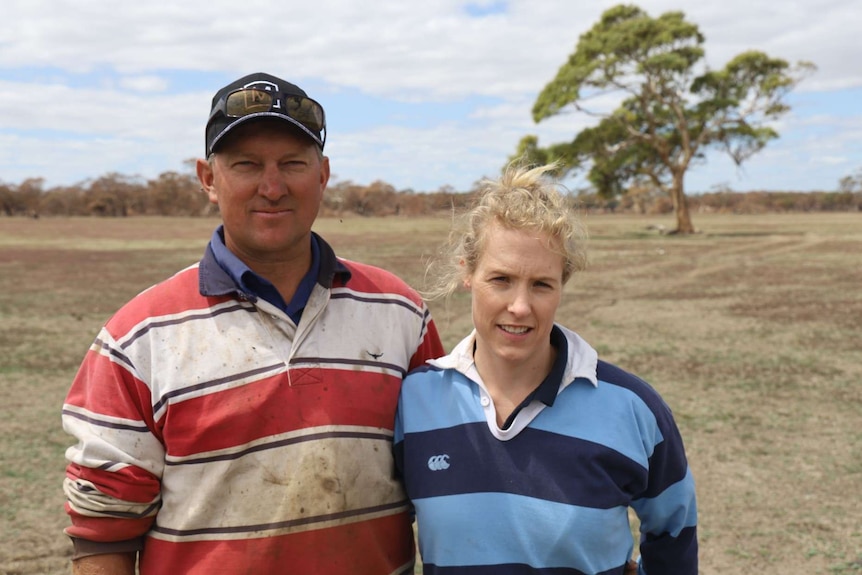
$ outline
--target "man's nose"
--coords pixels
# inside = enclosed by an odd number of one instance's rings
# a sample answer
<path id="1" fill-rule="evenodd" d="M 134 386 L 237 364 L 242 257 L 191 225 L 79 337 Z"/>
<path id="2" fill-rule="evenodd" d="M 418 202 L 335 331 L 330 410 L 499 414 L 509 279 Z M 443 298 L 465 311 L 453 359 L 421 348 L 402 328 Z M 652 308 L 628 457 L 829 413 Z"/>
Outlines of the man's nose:
<path id="1" fill-rule="evenodd" d="M 277 200 L 288 193 L 287 186 L 282 175 L 276 166 L 266 166 L 263 172 L 259 186 L 258 193 L 262 196 L 274 201 Z"/>

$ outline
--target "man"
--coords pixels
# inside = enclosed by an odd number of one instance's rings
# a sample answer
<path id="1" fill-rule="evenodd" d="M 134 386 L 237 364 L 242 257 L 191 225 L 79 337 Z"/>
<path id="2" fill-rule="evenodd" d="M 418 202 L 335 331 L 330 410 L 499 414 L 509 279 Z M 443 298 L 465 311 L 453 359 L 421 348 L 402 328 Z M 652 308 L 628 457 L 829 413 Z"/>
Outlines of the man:
<path id="1" fill-rule="evenodd" d="M 63 428 L 79 441 L 67 451 L 66 508 L 73 524 L 65 532 L 74 540 L 73 574 L 134 574 L 136 559 L 142 575 L 271 573 L 374 574 L 412 573 L 413 543 L 408 504 L 392 470 L 391 444 L 395 405 L 405 372 L 443 353 L 435 326 L 422 299 L 394 275 L 377 268 L 336 258 L 330 246 L 311 230 L 330 175 L 329 159 L 323 155 L 326 130 L 323 108 L 296 85 L 259 72 L 242 78 L 216 92 L 206 130 L 206 159 L 196 163 L 200 183 L 223 217 L 201 261 L 135 297 L 109 320 L 86 355 L 63 407 Z"/>

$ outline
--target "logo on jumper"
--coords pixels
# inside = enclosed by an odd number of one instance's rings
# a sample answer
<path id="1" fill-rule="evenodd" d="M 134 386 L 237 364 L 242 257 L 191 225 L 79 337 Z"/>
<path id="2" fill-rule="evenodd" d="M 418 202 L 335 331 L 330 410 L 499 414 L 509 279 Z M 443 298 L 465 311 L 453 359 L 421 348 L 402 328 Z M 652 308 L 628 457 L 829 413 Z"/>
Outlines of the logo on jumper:
<path id="1" fill-rule="evenodd" d="M 449 460 L 449 455 L 445 454 L 432 456 L 428 461 L 428 466 L 430 470 L 435 471 L 448 469 L 450 467 Z"/>

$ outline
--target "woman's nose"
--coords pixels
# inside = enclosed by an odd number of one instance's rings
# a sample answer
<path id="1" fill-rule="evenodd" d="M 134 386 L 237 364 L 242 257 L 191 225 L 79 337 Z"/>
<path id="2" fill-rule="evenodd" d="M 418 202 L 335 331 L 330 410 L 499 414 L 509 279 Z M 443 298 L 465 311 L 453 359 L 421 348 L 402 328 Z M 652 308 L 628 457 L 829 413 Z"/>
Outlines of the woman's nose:
<path id="1" fill-rule="evenodd" d="M 514 315 L 521 316 L 528 314 L 530 309 L 529 294 L 522 290 L 518 290 L 514 295 L 508 306 L 508 311 Z"/>

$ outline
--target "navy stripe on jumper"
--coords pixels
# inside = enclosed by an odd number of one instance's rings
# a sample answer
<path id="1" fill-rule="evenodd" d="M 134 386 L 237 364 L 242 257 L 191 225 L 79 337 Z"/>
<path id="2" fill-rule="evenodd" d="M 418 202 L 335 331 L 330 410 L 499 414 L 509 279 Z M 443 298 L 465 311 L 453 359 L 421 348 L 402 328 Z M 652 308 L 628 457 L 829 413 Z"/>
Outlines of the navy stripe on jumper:
<path id="1" fill-rule="evenodd" d="M 647 470 L 636 462 L 605 446 L 580 439 L 531 428 L 524 429 L 516 438 L 502 442 L 493 437 L 484 421 L 430 432 L 410 433 L 404 439 L 403 445 L 396 445 L 397 457 L 408 456 L 402 468 L 417 475 L 406 482 L 410 487 L 409 497 L 413 499 L 476 492 L 497 492 L 517 494 L 574 505 L 605 509 L 629 504 L 632 499 L 640 495 L 647 482 Z M 429 468 L 429 460 L 442 454 L 447 456 L 448 467 L 442 473 Z"/>

